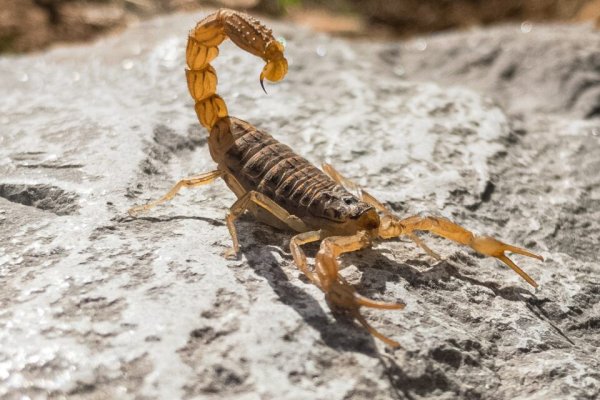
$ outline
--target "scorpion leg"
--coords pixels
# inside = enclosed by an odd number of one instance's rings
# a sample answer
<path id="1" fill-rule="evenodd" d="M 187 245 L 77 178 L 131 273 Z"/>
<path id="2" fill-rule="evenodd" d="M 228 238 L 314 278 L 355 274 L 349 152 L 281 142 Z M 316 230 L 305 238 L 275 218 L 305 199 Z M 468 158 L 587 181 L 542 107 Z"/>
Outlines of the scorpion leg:
<path id="1" fill-rule="evenodd" d="M 323 163 L 322 166 L 323 171 L 336 182 L 341 185 L 347 190 L 356 195 L 363 201 L 368 204 L 372 206 L 379 211 L 385 214 L 391 214 L 391 211 L 373 196 L 366 191 L 358 185 L 350 180 L 344 177 L 331 165 L 327 163 Z"/>
<path id="2" fill-rule="evenodd" d="M 273 200 L 261 193 L 256 191 L 249 191 L 242 195 L 230 208 L 227 214 L 226 219 L 227 226 L 232 237 L 233 247 L 225 252 L 225 258 L 235 258 L 239 253 L 239 242 L 234 222 L 242 213 L 248 209 L 251 202 L 257 205 L 271 214 L 276 218 L 281 221 L 295 231 L 303 231 L 307 230 L 306 225 L 297 217 L 290 214 Z"/>
<path id="3" fill-rule="evenodd" d="M 184 187 L 188 188 L 205 185 L 212 182 L 223 175 L 223 172 L 219 170 L 215 170 L 210 172 L 186 178 L 179 181 L 173 186 L 171 190 L 159 199 L 144 205 L 132 207 L 128 211 L 129 214 L 134 217 L 141 212 L 145 212 L 154 207 L 160 204 L 170 200 Z"/>
<path id="4" fill-rule="evenodd" d="M 413 216 L 408 218 L 400 220 L 396 218 L 386 217 L 383 218 L 379 234 L 383 238 L 388 238 L 406 235 L 410 237 L 414 235 L 413 231 L 427 231 L 455 242 L 470 247 L 477 252 L 486 256 L 494 257 L 504 263 L 512 269 L 533 287 L 539 286 L 531 277 L 520 268 L 509 258 L 505 254 L 506 251 L 538 259 L 543 261 L 543 257 L 534 253 L 530 252 L 525 249 L 507 244 L 491 237 L 483 236 L 478 236 L 445 218 L 429 216 Z"/>
<path id="5" fill-rule="evenodd" d="M 327 163 L 323 163 L 322 165 L 324 172 L 328 175 L 335 181 L 343 186 L 347 190 L 355 194 L 363 201 L 388 216 L 393 217 L 392 211 L 358 185 L 344 177 L 331 165 Z M 432 250 L 417 236 L 413 234 L 407 234 L 407 236 L 432 257 L 438 260 L 441 260 L 441 256 Z"/>
<path id="6" fill-rule="evenodd" d="M 348 312 L 355 318 L 373 335 L 392 347 L 399 347 L 399 343 L 383 335 L 370 325 L 361 314 L 359 310 L 361 306 L 382 309 L 403 309 L 406 305 L 402 303 L 387 303 L 369 299 L 358 294 L 354 288 L 339 275 L 337 257 L 343 253 L 359 250 L 371 246 L 371 239 L 369 234 L 363 231 L 351 236 L 335 236 L 324 239 L 321 243 L 320 249 L 316 257 L 316 270 L 321 288 L 325 293 L 328 302 L 332 305 Z"/>
<path id="7" fill-rule="evenodd" d="M 290 249 L 296 265 L 310 280 L 314 284 L 319 287 L 321 287 L 318 277 L 313 272 L 309 270 L 305 254 L 300 246 L 309 243 L 315 242 L 323 239 L 323 233 L 320 231 L 312 231 L 300 233 L 292 238 L 290 242 Z"/>

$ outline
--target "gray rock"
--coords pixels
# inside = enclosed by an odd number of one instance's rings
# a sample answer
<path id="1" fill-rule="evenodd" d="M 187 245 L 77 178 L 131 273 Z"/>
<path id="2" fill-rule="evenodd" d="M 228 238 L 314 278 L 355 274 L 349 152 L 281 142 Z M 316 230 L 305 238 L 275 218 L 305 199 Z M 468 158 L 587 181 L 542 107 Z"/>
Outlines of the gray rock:
<path id="1" fill-rule="evenodd" d="M 231 244 L 223 216 L 235 198 L 221 182 L 184 193 L 166 205 L 134 220 L 126 215 L 127 208 L 162 195 L 179 178 L 215 168 L 206 148 L 206 133 L 198 125 L 183 75 L 186 34 L 200 16 L 177 15 L 147 22 L 94 44 L 57 49 L 38 55 L 0 59 L 0 288 L 0 397 L 276 399 L 499 398 L 591 398 L 598 397 L 600 273 L 597 256 L 600 208 L 598 161 L 600 125 L 593 101 L 595 89 L 573 81 L 596 80 L 600 62 L 592 45 L 600 36 L 586 27 L 536 27 L 526 36 L 509 27 L 424 38 L 401 45 L 345 41 L 273 23 L 274 30 L 286 38 L 291 65 L 289 77 L 264 95 L 257 84 L 261 63 L 227 43 L 215 65 L 231 113 L 268 131 L 314 162 L 329 161 L 403 216 L 432 210 L 475 230 L 541 252 L 547 262 L 514 257 L 541 285 L 535 292 L 507 268 L 446 241 L 423 236 L 446 260 L 437 262 L 406 241 L 391 241 L 343 258 L 345 276 L 369 297 L 408 303 L 404 312 L 364 311 L 372 324 L 404 346 L 392 352 L 346 318 L 331 313 L 319 289 L 309 284 L 295 267 L 288 249 L 289 235 L 246 218 L 238 223 L 244 257 L 229 262 L 220 255 Z M 502 65 L 513 62 L 511 84 Z M 472 40 L 481 57 L 466 49 Z"/>
<path id="2" fill-rule="evenodd" d="M 537 25 L 526 22 L 519 26 L 509 26 L 432 36 L 420 39 L 406 46 L 392 45 L 380 53 L 380 57 L 391 65 L 396 66 L 400 63 L 405 66 L 408 78 L 433 80 L 447 84 L 467 85 L 494 97 L 512 114 L 563 114 L 569 117 L 589 119 L 600 117 L 600 47 L 597 34 L 583 28 L 577 29 L 559 25 Z"/>

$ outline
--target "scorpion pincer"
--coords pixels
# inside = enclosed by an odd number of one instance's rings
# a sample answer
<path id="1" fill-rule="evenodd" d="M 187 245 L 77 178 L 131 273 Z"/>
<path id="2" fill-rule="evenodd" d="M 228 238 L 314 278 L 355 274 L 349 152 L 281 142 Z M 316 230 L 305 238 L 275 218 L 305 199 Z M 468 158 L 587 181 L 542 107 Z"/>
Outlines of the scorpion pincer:
<path id="1" fill-rule="evenodd" d="M 264 79 L 275 82 L 285 78 L 288 68 L 283 45 L 273 37 L 272 32 L 250 15 L 226 9 L 220 9 L 199 22 L 189 35 L 186 52 L 186 75 L 189 91 L 195 102 L 195 108 L 199 121 L 209 132 L 208 142 L 210 153 L 217 166 L 216 170 L 180 180 L 168 193 L 158 200 L 131 209 L 130 214 L 135 215 L 173 198 L 181 188 L 201 186 L 221 178 L 235 194 L 237 199 L 226 214 L 226 222 L 234 245 L 225 253 L 228 258 L 239 254 L 239 244 L 235 223 L 236 218 L 247 211 L 263 222 L 278 228 L 285 228 L 297 232 L 290 242 L 290 247 L 295 263 L 311 282 L 323 291 L 330 306 L 345 311 L 357 320 L 373 335 L 392 347 L 400 346 L 397 342 L 381 334 L 366 321 L 359 311 L 362 306 L 380 309 L 403 309 L 404 303 L 388 303 L 369 299 L 359 294 L 339 273 L 338 255 L 370 247 L 374 241 L 404 236 L 412 240 L 431 256 L 439 259 L 438 255 L 430 249 L 414 233 L 418 231 L 426 231 L 469 247 L 481 254 L 499 259 L 516 272 L 532 286 L 537 287 L 536 282 L 504 254 L 510 252 L 542 260 L 541 256 L 521 248 L 506 244 L 491 237 L 479 236 L 445 218 L 418 215 L 400 219 L 371 195 L 339 174 L 331 165 L 324 164 L 322 171 L 265 132 L 242 120 L 229 116 L 225 102 L 216 92 L 217 78 L 215 70 L 209 63 L 218 56 L 218 47 L 227 37 L 244 50 L 263 59 L 266 63 L 260 75 L 261 86 Z M 320 247 L 316 255 L 314 268 L 309 267 L 302 245 L 320 241 Z"/>

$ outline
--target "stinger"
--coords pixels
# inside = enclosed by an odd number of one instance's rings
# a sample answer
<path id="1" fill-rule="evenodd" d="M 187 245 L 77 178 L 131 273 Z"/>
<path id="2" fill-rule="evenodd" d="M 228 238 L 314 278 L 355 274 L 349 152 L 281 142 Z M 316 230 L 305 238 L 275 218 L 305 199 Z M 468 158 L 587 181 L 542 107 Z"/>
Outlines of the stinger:
<path id="1" fill-rule="evenodd" d="M 216 94 L 217 78 L 215 70 L 209 63 L 218 56 L 218 46 L 227 38 L 231 39 L 237 46 L 250 53 L 263 59 L 266 63 L 260 75 L 260 83 L 263 90 L 267 93 L 264 84 L 264 79 L 274 82 L 284 79 L 288 69 L 288 63 L 284 56 L 284 45 L 274 38 L 271 31 L 254 18 L 246 14 L 228 9 L 221 9 L 199 22 L 189 35 L 186 53 L 187 68 L 186 73 L 189 91 L 196 103 L 195 107 L 200 123 L 209 130 L 221 119 L 229 116 L 227 107 L 223 99 Z"/>

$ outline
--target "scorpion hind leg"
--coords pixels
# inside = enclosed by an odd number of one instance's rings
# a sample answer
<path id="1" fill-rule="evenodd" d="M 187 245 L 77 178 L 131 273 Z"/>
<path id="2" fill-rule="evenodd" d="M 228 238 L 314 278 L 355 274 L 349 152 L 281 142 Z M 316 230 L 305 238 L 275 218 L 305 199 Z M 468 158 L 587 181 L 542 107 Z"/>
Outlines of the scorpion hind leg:
<path id="1" fill-rule="evenodd" d="M 212 182 L 223 175 L 222 171 L 218 170 L 186 178 L 179 181 L 171 188 L 171 190 L 159 199 L 140 206 L 136 206 L 129 209 L 128 212 L 132 217 L 136 217 L 141 212 L 145 212 L 158 205 L 170 200 L 184 187 L 189 188 L 208 184 Z"/>

